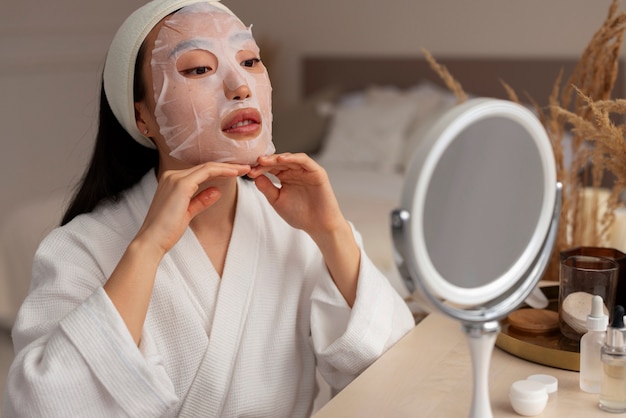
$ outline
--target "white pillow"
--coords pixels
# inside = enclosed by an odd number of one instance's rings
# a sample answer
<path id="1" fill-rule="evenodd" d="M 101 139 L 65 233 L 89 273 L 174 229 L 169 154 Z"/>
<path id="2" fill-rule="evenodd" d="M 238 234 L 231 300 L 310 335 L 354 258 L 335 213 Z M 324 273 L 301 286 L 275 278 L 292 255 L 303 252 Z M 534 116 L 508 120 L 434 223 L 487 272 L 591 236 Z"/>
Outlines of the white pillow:
<path id="1" fill-rule="evenodd" d="M 371 88 L 367 93 L 366 99 L 357 105 L 353 102 L 347 106 L 337 106 L 331 122 L 328 135 L 318 160 L 323 165 L 339 165 L 346 167 L 364 168 L 387 173 L 397 171 L 397 163 L 405 141 L 407 131 L 413 120 L 417 109 L 416 102 L 408 95 L 399 91 L 386 91 L 382 94 L 379 88 Z"/>
<path id="2" fill-rule="evenodd" d="M 430 106 L 426 108 L 415 118 L 414 123 L 409 129 L 405 142 L 397 164 L 398 170 L 403 173 L 408 166 L 413 155 L 427 133 L 441 116 L 457 104 L 457 98 L 451 93 L 439 96 L 436 101 L 431 98 Z"/>

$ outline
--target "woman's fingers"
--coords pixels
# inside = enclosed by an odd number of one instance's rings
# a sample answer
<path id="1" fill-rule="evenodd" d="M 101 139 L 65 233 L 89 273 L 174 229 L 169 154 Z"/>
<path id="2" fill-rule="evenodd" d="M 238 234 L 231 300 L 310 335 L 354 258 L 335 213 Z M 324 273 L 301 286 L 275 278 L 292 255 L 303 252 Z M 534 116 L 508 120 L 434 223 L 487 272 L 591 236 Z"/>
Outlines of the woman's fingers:
<path id="1" fill-rule="evenodd" d="M 256 186 L 262 193 L 266 198 L 271 205 L 273 206 L 278 199 L 280 194 L 280 190 L 276 187 L 268 177 L 261 175 L 261 176 L 254 178 L 254 183 L 255 181 Z"/>
<path id="2" fill-rule="evenodd" d="M 180 171 L 181 175 L 186 176 L 192 182 L 198 185 L 212 178 L 221 177 L 235 177 L 247 174 L 250 170 L 250 165 L 243 165 L 223 163 L 206 163 L 193 167 L 187 171 L 185 170 Z"/>
<path id="3" fill-rule="evenodd" d="M 314 170 L 320 168 L 320 167 L 317 163 L 304 153 L 293 154 L 289 153 L 282 154 L 277 154 L 259 157 L 257 161 L 259 165 L 251 169 L 251 172 L 256 176 L 264 172 L 275 170 L 281 171 L 287 169 L 297 169 Z"/>
<path id="4" fill-rule="evenodd" d="M 190 218 L 193 218 L 200 213 L 215 203 L 221 196 L 221 192 L 218 188 L 210 187 L 200 192 L 194 197 L 190 201 L 188 208 Z"/>
<path id="5" fill-rule="evenodd" d="M 159 181 L 159 187 L 157 191 L 157 196 L 161 195 L 163 199 L 167 200 L 178 199 L 187 199 L 188 202 L 178 201 L 187 207 L 196 196 L 199 190 L 202 192 L 202 184 L 216 178 L 225 177 L 236 177 L 245 174 L 250 170 L 250 166 L 228 164 L 212 163 L 197 166 L 184 170 L 172 170 L 164 172 Z M 200 203 L 206 202 L 209 206 L 220 198 L 205 199 L 212 194 L 211 193 L 198 199 Z M 189 209 L 190 215 L 193 211 L 192 217 L 198 214 L 193 207 Z"/>
<path id="6" fill-rule="evenodd" d="M 258 165 L 250 170 L 249 177 L 256 178 L 266 173 L 274 174 L 281 182 L 287 181 L 292 182 L 305 183 L 311 185 L 320 185 L 327 181 L 327 175 L 323 168 L 307 155 L 303 153 L 295 154 L 287 153 L 261 157 L 258 160 Z"/>
<path id="7" fill-rule="evenodd" d="M 187 169 L 166 171 L 162 174 L 154 197 L 139 234 L 147 234 L 166 251 L 178 240 L 193 218 L 219 200 L 223 194 L 218 187 L 219 182 L 211 184 L 212 180 L 236 177 L 247 173 L 251 168 L 246 165 L 240 165 L 220 163 L 207 163 Z"/>

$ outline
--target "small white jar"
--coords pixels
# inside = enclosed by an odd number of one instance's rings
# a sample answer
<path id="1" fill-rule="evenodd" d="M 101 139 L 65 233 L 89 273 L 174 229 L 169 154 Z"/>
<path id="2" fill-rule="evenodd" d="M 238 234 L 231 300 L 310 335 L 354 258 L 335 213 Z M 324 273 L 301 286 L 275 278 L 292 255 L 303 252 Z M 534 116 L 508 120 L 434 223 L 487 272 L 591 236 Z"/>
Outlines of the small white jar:
<path id="1" fill-rule="evenodd" d="M 534 380 L 520 380 L 515 382 L 511 386 L 509 396 L 511 404 L 515 412 L 523 416 L 535 416 L 540 414 L 546 407 L 548 399 L 548 392 L 545 384 Z"/>

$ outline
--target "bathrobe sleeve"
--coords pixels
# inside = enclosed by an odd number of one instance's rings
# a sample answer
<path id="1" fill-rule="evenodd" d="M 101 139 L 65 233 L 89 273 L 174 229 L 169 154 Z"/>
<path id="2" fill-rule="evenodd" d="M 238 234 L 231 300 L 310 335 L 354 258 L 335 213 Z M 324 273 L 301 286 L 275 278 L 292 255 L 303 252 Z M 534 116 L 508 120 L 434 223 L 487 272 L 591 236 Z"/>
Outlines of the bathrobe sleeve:
<path id="1" fill-rule="evenodd" d="M 324 277 L 313 290 L 311 309 L 311 333 L 313 346 L 318 362 L 318 369 L 327 382 L 335 389 L 342 389 L 416 325 L 407 305 L 387 279 L 376 267 L 364 252 L 359 234 L 355 230 L 355 236 L 361 250 L 361 257 L 356 300 L 351 310 L 328 274 L 322 274 Z"/>
<path id="2" fill-rule="evenodd" d="M 20 311 L 13 332 L 16 356 L 9 372 L 2 416 L 13 417 L 80 417 L 121 416 L 144 417 L 159 417 L 178 401 L 172 385 L 156 355 L 138 349 L 114 306 L 102 288 L 105 275 L 83 245 L 78 245 L 66 234 L 56 232 L 43 241 L 34 260 L 31 290 Z M 118 253 L 102 247 L 101 252 L 119 258 Z"/>

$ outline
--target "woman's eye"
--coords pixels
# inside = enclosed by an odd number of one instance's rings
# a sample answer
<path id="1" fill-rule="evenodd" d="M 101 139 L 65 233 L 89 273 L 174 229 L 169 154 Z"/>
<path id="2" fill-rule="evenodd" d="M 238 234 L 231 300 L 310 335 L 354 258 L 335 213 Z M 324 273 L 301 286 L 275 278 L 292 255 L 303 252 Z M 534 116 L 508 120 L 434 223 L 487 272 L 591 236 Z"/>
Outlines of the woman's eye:
<path id="1" fill-rule="evenodd" d="M 257 66 L 255 65 L 261 61 L 259 58 L 251 58 L 253 59 L 249 59 L 242 62 L 241 65 L 245 67 L 249 67 L 251 68 Z"/>
<path id="2" fill-rule="evenodd" d="M 182 76 L 190 78 L 200 78 L 208 76 L 214 73 L 217 67 L 217 58 L 210 52 L 205 50 L 196 49 L 190 50 L 183 53 L 176 59 L 176 68 Z"/>
<path id="3" fill-rule="evenodd" d="M 202 66 L 198 67 L 192 68 L 182 71 L 183 75 L 190 76 L 200 76 L 209 73 L 211 70 L 211 68 L 206 66 Z"/>

